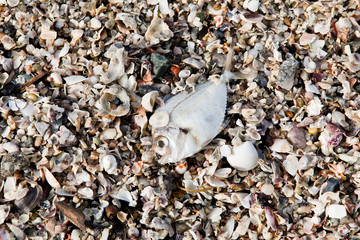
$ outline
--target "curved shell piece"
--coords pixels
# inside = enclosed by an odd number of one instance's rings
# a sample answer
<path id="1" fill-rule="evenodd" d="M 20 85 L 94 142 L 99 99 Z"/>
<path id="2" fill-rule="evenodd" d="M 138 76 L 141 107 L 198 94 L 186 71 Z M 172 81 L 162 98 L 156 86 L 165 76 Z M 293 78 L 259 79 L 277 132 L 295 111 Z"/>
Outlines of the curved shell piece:
<path id="1" fill-rule="evenodd" d="M 232 152 L 230 156 L 227 157 L 227 160 L 230 165 L 234 168 L 238 170 L 244 171 L 248 171 L 256 167 L 258 163 L 258 153 L 256 149 L 252 143 L 248 141 L 241 144 L 242 145 L 235 146 L 232 148 Z"/>
<path id="2" fill-rule="evenodd" d="M 16 46 L 16 44 L 14 40 L 9 36 L 8 35 L 4 35 L 1 39 L 1 43 L 3 44 L 5 50 L 10 50 Z"/>
<path id="3" fill-rule="evenodd" d="M 154 108 L 155 101 L 158 96 L 158 92 L 156 91 L 152 91 L 144 95 L 142 99 L 141 104 L 145 109 L 146 111 L 151 112 L 153 111 L 153 106 Z"/>
<path id="4" fill-rule="evenodd" d="M 43 194 L 43 190 L 42 190 L 41 186 L 37 185 L 36 186 L 35 188 L 30 188 L 26 195 L 22 198 L 17 200 L 15 200 L 14 205 L 18 210 L 19 212 L 24 213 L 30 212 L 33 209 L 40 203 L 40 200 Z"/>
<path id="5" fill-rule="evenodd" d="M 107 113 L 113 116 L 123 116 L 127 114 L 129 112 L 130 108 L 130 99 L 125 89 L 119 86 L 115 85 L 114 85 L 110 88 L 105 90 L 100 98 L 100 103 L 103 110 Z"/>

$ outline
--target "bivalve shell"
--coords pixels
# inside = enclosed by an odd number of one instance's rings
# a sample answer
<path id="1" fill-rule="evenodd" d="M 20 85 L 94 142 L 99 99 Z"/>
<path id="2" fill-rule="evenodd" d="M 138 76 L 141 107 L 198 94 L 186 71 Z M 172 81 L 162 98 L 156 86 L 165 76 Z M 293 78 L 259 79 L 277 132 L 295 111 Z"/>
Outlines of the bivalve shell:
<path id="1" fill-rule="evenodd" d="M 4 35 L 1 39 L 1 43 L 3 44 L 5 50 L 10 50 L 16 46 L 16 44 L 14 40 L 9 36 L 8 35 Z"/>
<path id="2" fill-rule="evenodd" d="M 21 213 L 25 213 L 29 212 L 35 208 L 40 202 L 40 200 L 43 194 L 43 190 L 41 186 L 37 185 L 36 184 L 35 188 L 30 188 L 26 195 L 22 198 L 14 201 L 14 205 L 17 210 Z"/>
<path id="3" fill-rule="evenodd" d="M 227 160 L 230 165 L 234 168 L 243 171 L 248 171 L 256 167 L 258 163 L 258 153 L 256 149 L 252 143 L 248 141 L 241 144 L 242 145 L 235 146 L 232 148 L 232 152 L 230 156 L 227 157 Z"/>

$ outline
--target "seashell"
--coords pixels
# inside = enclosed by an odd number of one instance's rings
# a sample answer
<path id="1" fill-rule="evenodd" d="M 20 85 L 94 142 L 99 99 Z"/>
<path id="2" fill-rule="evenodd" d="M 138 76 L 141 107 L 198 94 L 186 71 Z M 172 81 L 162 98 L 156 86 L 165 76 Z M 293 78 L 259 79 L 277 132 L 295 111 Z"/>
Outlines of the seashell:
<path id="1" fill-rule="evenodd" d="M 0 88 L 1 88 L 8 83 L 9 79 L 10 81 L 9 74 L 5 72 L 1 73 L 0 74 Z"/>
<path id="2" fill-rule="evenodd" d="M 83 231 L 86 231 L 85 218 L 85 216 L 82 211 L 70 205 L 63 202 L 56 202 L 55 205 L 72 223 Z"/>
<path id="3" fill-rule="evenodd" d="M 326 192 L 336 192 L 340 190 L 340 183 L 337 179 L 333 178 L 329 177 L 331 178 L 328 178 L 324 185 L 323 185 L 321 189 L 321 193 L 319 194 L 322 194 Z"/>
<path id="4" fill-rule="evenodd" d="M 110 57 L 110 61 L 109 66 L 107 71 L 108 77 L 108 79 L 102 79 L 102 82 L 106 84 L 110 83 L 115 80 L 122 77 L 124 75 L 125 71 L 125 66 L 124 66 L 126 59 L 124 48 L 118 48 L 113 45 L 112 45 L 107 52 L 107 53 L 111 50 L 112 52 L 109 57 Z"/>
<path id="5" fill-rule="evenodd" d="M 38 132 L 41 136 L 44 136 L 45 132 L 47 131 L 50 126 L 51 125 L 44 122 L 34 122 L 34 126 Z"/>
<path id="6" fill-rule="evenodd" d="M 20 0 L 7 0 L 8 5 L 11 7 L 15 7 L 19 4 Z"/>
<path id="7" fill-rule="evenodd" d="M 287 59 L 281 64 L 279 73 L 277 77 L 276 78 L 275 83 L 282 88 L 286 90 L 291 90 L 291 89 L 295 83 L 295 77 L 299 67 L 299 62 L 295 59 L 293 55 L 289 54 L 286 55 Z"/>
<path id="8" fill-rule="evenodd" d="M 150 117 L 149 122 L 149 123 L 153 128 L 164 127 L 169 123 L 169 114 L 165 111 L 157 111 Z"/>
<path id="9" fill-rule="evenodd" d="M 244 3 L 244 7 L 253 12 L 257 12 L 260 5 L 260 1 L 258 0 L 248 0 L 250 1 L 245 1 Z"/>
<path id="10" fill-rule="evenodd" d="M 14 63 L 12 59 L 11 58 L 7 58 L 3 57 L 0 56 L 0 63 L 3 69 L 7 72 L 8 72 L 12 71 L 14 67 Z M 1 85 L 1 81 L 0 83 Z"/>
<path id="11" fill-rule="evenodd" d="M 349 126 L 349 124 L 344 120 L 346 120 L 345 116 L 346 115 L 338 111 L 334 111 L 331 115 L 331 123 L 335 124 L 339 124 L 340 126 L 345 127 L 345 128 Z"/>
<path id="12" fill-rule="evenodd" d="M 45 178 L 51 187 L 56 188 L 61 188 L 60 184 L 51 172 L 45 167 L 43 167 L 43 171 L 45 175 Z"/>
<path id="13" fill-rule="evenodd" d="M 19 227 L 9 223 L 6 223 L 7 226 L 14 235 L 15 236 L 17 240 L 24 240 L 26 237 L 25 233 Z M 0 236 L 0 239 L 4 239 L 6 238 L 1 238 Z"/>
<path id="14" fill-rule="evenodd" d="M 109 129 L 105 129 L 104 132 L 103 130 L 100 136 L 100 139 L 105 141 L 111 139 L 115 139 L 117 135 L 117 132 L 115 128 L 107 128 Z"/>
<path id="15" fill-rule="evenodd" d="M 80 29 L 75 29 L 71 31 L 71 35 L 72 39 L 70 43 L 71 46 L 74 46 L 79 39 L 83 36 L 84 31 Z"/>
<path id="16" fill-rule="evenodd" d="M 335 204 L 331 204 L 326 207 L 326 215 L 331 218 L 341 219 L 342 218 L 347 216 L 347 214 L 346 207 L 343 205 Z"/>
<path id="17" fill-rule="evenodd" d="M 203 68 L 203 64 L 197 60 L 193 58 L 190 57 L 183 60 L 184 63 L 189 65 L 194 68 L 199 69 Z"/>
<path id="18" fill-rule="evenodd" d="M 5 142 L 7 143 L 3 143 L 2 146 L 8 153 L 12 153 L 20 151 L 19 150 L 19 148 L 17 144 L 12 142 Z"/>
<path id="19" fill-rule="evenodd" d="M 322 102 L 321 101 L 318 97 L 314 97 L 314 99 L 310 100 L 306 107 L 306 110 L 308 114 L 308 116 L 319 116 L 322 110 L 323 106 Z"/>
<path id="20" fill-rule="evenodd" d="M 258 153 L 256 149 L 252 143 L 248 141 L 237 146 L 233 146 L 231 155 L 227 157 L 227 160 L 230 165 L 234 168 L 241 171 L 248 171 L 256 167 L 258 163 Z"/>
<path id="21" fill-rule="evenodd" d="M 253 13 L 246 12 L 240 15 L 241 19 L 245 21 L 245 22 L 252 23 L 260 23 L 264 17 L 261 15 Z"/>
<path id="22" fill-rule="evenodd" d="M 71 85 L 75 84 L 80 83 L 86 80 L 87 78 L 83 76 L 77 75 L 73 75 L 71 76 L 65 77 L 64 79 L 67 85 Z"/>
<path id="23" fill-rule="evenodd" d="M 275 189 L 273 185 L 271 184 L 264 184 L 261 186 L 261 190 L 260 188 L 261 192 L 262 192 L 266 195 L 271 195 L 273 194 Z"/>
<path id="24" fill-rule="evenodd" d="M 339 159 L 341 159 L 341 160 L 346 162 L 350 164 L 354 164 L 355 163 L 359 160 L 359 156 L 350 155 L 346 154 L 339 154 L 338 157 L 339 155 Z"/>
<path id="25" fill-rule="evenodd" d="M 130 227 L 132 228 L 129 228 L 127 233 L 130 239 L 137 239 L 139 237 L 140 231 L 139 232 L 138 228 L 134 227 Z"/>
<path id="26" fill-rule="evenodd" d="M 222 145 L 219 150 L 220 150 L 221 156 L 223 157 L 227 157 L 231 155 L 231 146 L 227 145 Z"/>
<path id="27" fill-rule="evenodd" d="M 128 202 L 129 202 L 129 206 L 132 207 L 136 206 L 137 202 L 137 201 L 134 200 L 130 192 L 126 189 L 119 189 L 119 190 L 111 192 L 110 195 L 112 197 L 116 199 L 122 200 Z"/>
<path id="28" fill-rule="evenodd" d="M 221 169 L 217 169 L 214 174 L 215 177 L 222 178 L 228 178 L 229 176 L 232 171 L 232 169 L 230 168 L 219 168 Z"/>
<path id="29" fill-rule="evenodd" d="M 23 198 L 15 200 L 14 203 L 15 208 L 21 213 L 27 213 L 31 211 L 40 204 L 40 198 L 41 200 L 43 194 L 43 190 L 41 186 L 37 185 L 33 188 L 30 188 L 26 195 Z"/>
<path id="30" fill-rule="evenodd" d="M 167 41 L 171 38 L 172 38 L 174 34 L 173 33 L 170 29 L 168 25 L 160 18 L 158 16 L 158 6 L 156 6 L 154 12 L 153 16 L 154 16 L 145 34 L 145 40 L 150 42 L 152 44 L 156 44 L 160 42 L 161 41 Z"/>
<path id="31" fill-rule="evenodd" d="M 180 174 L 184 174 L 187 170 L 188 169 L 188 165 L 187 161 L 183 161 L 179 163 L 178 163 L 175 168 L 175 171 Z"/>
<path id="32" fill-rule="evenodd" d="M 13 49 L 16 45 L 15 41 L 9 36 L 8 35 L 4 35 L 1 39 L 1 43 L 3 44 L 5 50 L 9 50 Z"/>
<path id="33" fill-rule="evenodd" d="M 57 32 L 52 30 L 48 30 L 46 31 L 42 31 L 42 32 L 39 37 L 42 39 L 47 40 L 55 40 L 57 37 Z"/>
<path id="34" fill-rule="evenodd" d="M 113 85 L 108 89 L 104 90 L 102 96 L 101 96 L 99 101 L 102 108 L 105 112 L 113 116 L 123 116 L 127 114 L 130 110 L 130 99 L 125 89 L 117 85 Z"/>
<path id="35" fill-rule="evenodd" d="M 213 187 L 219 187 L 223 188 L 227 187 L 226 183 L 212 176 L 205 176 L 204 178 L 209 185 Z"/>
<path id="36" fill-rule="evenodd" d="M 342 41 L 346 42 L 347 40 L 347 36 L 350 31 L 350 30 L 352 27 L 352 25 L 349 19 L 342 17 L 335 23 L 335 27 L 337 32 L 337 37 L 341 39 Z"/>
<path id="37" fill-rule="evenodd" d="M 304 32 L 300 38 L 299 41 L 300 45 L 304 46 L 307 45 L 311 44 L 316 38 L 317 40 L 317 35 L 313 34 L 311 34 Z"/>
<path id="38" fill-rule="evenodd" d="M 117 164 L 117 160 L 115 156 L 111 155 L 106 155 L 100 159 L 100 164 L 105 171 L 110 174 L 116 174 L 118 173 Z"/>
<path id="39" fill-rule="evenodd" d="M 291 154 L 286 157 L 287 158 L 283 161 L 283 165 L 285 169 L 290 175 L 295 176 L 298 170 L 298 162 L 299 162 L 296 156 Z"/>
<path id="40" fill-rule="evenodd" d="M 147 127 L 148 119 L 146 115 L 145 116 L 141 115 L 135 115 L 134 118 L 135 124 L 139 126 L 141 128 L 141 132 L 143 132 L 146 127 Z"/>
<path id="41" fill-rule="evenodd" d="M 287 136 L 290 141 L 298 148 L 302 148 L 306 147 L 306 142 L 305 133 L 303 129 L 295 127 L 294 127 L 288 132 Z"/>
<path id="42" fill-rule="evenodd" d="M 121 20 L 125 26 L 127 28 L 131 28 L 129 29 L 135 30 L 137 27 L 137 23 L 133 16 L 132 17 L 129 13 L 125 13 L 121 12 L 123 13 L 118 13 L 116 16 L 115 20 Z"/>
<path id="43" fill-rule="evenodd" d="M 292 151 L 292 148 L 288 141 L 285 139 L 275 139 L 273 145 L 269 147 L 272 151 L 280 153 L 288 153 Z"/>
<path id="44" fill-rule="evenodd" d="M 213 223 L 218 222 L 222 219 L 221 215 L 224 210 L 222 208 L 218 207 L 214 208 L 213 208 L 211 212 L 208 214 L 207 219 L 208 219 Z"/>
<path id="45" fill-rule="evenodd" d="M 61 76 L 60 77 L 60 73 L 56 72 L 52 72 L 50 75 L 50 79 L 51 77 L 55 87 L 59 87 L 62 86 L 63 82 L 63 80 Z"/>
<path id="46" fill-rule="evenodd" d="M 146 94 L 142 97 L 141 105 L 145 108 L 146 111 L 151 112 L 153 111 L 153 108 L 156 100 L 158 96 L 158 92 L 156 91 L 152 91 Z"/>
<path id="47" fill-rule="evenodd" d="M 0 224 L 3 224 L 8 215 L 10 211 L 10 206 L 8 205 L 0 205 Z M 3 239 L 1 238 L 2 236 L 0 235 L 0 239 Z"/>
<path id="48" fill-rule="evenodd" d="M 89 25 L 92 29 L 97 30 L 101 28 L 101 23 L 98 19 L 94 18 L 92 18 L 89 23 Z"/>
<path id="49" fill-rule="evenodd" d="M 191 75 L 191 71 L 187 69 L 183 69 L 185 70 L 181 70 L 179 73 L 179 77 L 182 79 L 185 79 L 189 77 Z"/>
<path id="50" fill-rule="evenodd" d="M 277 229 L 277 224 L 275 215 L 273 211 L 270 207 L 265 207 L 265 217 L 268 224 L 271 228 L 272 230 L 276 231 Z"/>

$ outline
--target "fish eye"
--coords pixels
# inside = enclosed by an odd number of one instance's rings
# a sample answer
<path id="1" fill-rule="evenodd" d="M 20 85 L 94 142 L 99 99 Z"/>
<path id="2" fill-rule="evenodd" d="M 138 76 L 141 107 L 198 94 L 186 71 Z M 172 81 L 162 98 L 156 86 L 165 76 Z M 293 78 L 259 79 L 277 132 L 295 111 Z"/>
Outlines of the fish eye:
<path id="1" fill-rule="evenodd" d="M 156 140 L 156 145 L 160 148 L 162 149 L 163 148 L 168 146 L 168 139 L 165 137 L 161 137 Z"/>

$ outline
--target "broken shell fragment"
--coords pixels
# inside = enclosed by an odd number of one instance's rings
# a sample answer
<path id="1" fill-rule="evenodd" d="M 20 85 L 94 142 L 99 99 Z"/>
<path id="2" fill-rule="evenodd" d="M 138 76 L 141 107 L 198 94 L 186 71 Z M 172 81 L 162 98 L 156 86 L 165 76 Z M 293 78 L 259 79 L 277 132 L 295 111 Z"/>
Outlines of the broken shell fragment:
<path id="1" fill-rule="evenodd" d="M 280 153 L 288 153 L 292 150 L 291 146 L 287 140 L 285 139 L 275 139 L 273 145 L 269 147 L 272 151 Z"/>
<path id="2" fill-rule="evenodd" d="M 156 99 L 158 96 L 158 92 L 156 91 L 152 91 L 144 95 L 142 99 L 141 104 L 145 109 L 146 111 L 151 112 L 153 111 L 153 109 Z"/>
<path id="3" fill-rule="evenodd" d="M 57 202 L 55 205 L 73 224 L 79 228 L 84 231 L 86 230 L 85 219 L 83 212 L 76 208 L 75 208 L 72 206 L 63 202 Z"/>
<path id="4" fill-rule="evenodd" d="M 156 6 L 154 12 L 154 16 L 149 27 L 148 28 L 145 34 L 145 39 L 153 44 L 157 44 L 161 41 L 166 41 L 173 37 L 173 33 L 170 29 L 168 25 L 160 18 L 156 15 L 158 15 L 158 6 Z"/>
<path id="5" fill-rule="evenodd" d="M 248 171 L 256 167 L 258 163 L 258 153 L 256 149 L 252 143 L 248 141 L 241 144 L 242 145 L 235 146 L 232 148 L 232 152 L 230 156 L 227 157 L 227 160 L 230 165 L 234 168 L 238 170 L 244 171 Z"/>
<path id="6" fill-rule="evenodd" d="M 326 211 L 326 215 L 330 217 L 331 218 L 335 218 L 340 219 L 346 216 L 347 216 L 346 207 L 343 205 L 336 204 L 332 204 L 328 206 L 327 205 Z"/>
<path id="7" fill-rule="evenodd" d="M 30 188 L 26 195 L 22 198 L 14 201 L 14 205 L 17 210 L 21 213 L 25 213 L 29 212 L 35 208 L 40 202 L 41 196 L 42 198 L 43 192 L 42 187 L 38 185 L 36 185 L 35 188 Z"/>
<path id="8" fill-rule="evenodd" d="M 19 4 L 20 0 L 7 0 L 8 5 L 11 7 L 15 7 Z"/>
<path id="9" fill-rule="evenodd" d="M 117 174 L 117 160 L 115 156 L 111 155 L 106 155 L 100 159 L 100 164 L 107 173 L 112 174 Z"/>
<path id="10" fill-rule="evenodd" d="M 103 110 L 107 113 L 113 116 L 123 116 L 127 114 L 129 112 L 130 108 L 130 99 L 125 89 L 119 86 L 115 85 L 114 85 L 107 89 L 105 90 L 100 98 L 100 104 Z"/>

